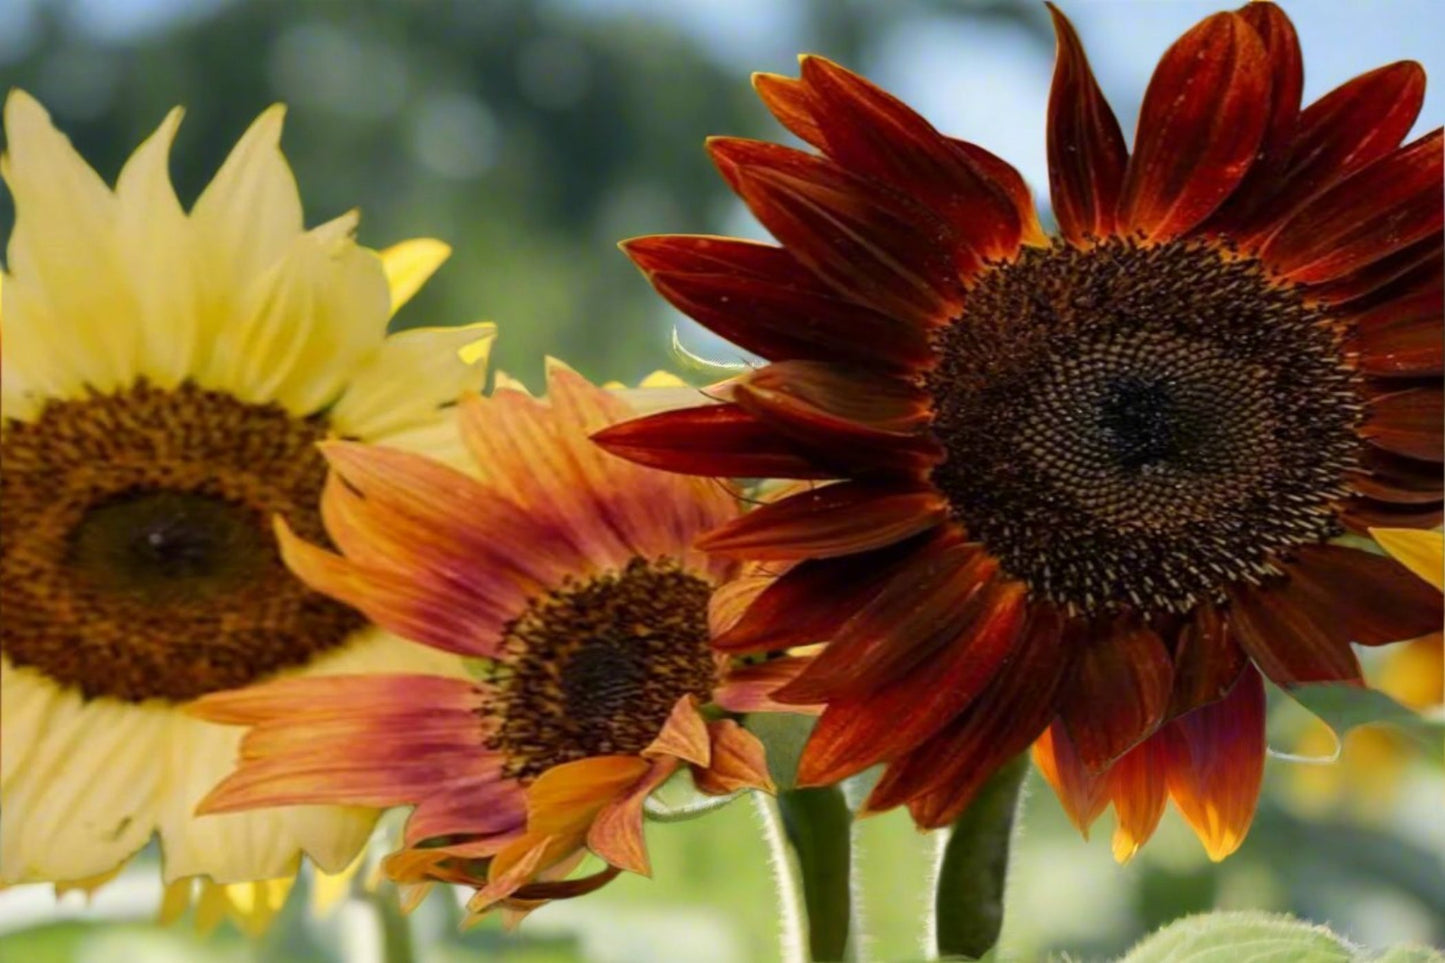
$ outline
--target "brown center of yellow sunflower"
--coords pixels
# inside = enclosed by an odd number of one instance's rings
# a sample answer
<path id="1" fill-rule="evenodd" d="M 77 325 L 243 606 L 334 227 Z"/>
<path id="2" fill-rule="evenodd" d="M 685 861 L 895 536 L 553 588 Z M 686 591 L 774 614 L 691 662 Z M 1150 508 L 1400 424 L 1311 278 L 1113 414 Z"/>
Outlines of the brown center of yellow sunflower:
<path id="1" fill-rule="evenodd" d="M 556 765 L 590 756 L 639 753 L 656 738 L 679 698 L 691 694 L 706 703 L 717 678 L 709 644 L 707 609 L 711 586 L 670 559 L 650 561 L 635 557 L 624 569 L 575 582 L 532 600 L 524 612 L 505 627 L 505 668 L 496 685 L 499 696 L 489 710 L 499 721 L 492 745 L 507 757 L 508 775 L 529 779 Z"/>
<path id="2" fill-rule="evenodd" d="M 15 665 L 30 666 L 86 696 L 179 701 L 246 684 L 279 669 L 299 665 L 340 643 L 365 622 L 359 614 L 306 588 L 284 568 L 274 544 L 270 519 L 282 514 L 303 538 L 325 540 L 317 506 L 327 467 L 314 445 L 326 432 L 321 419 L 298 419 L 277 405 L 256 405 L 188 384 L 166 391 L 141 382 L 127 389 L 77 400 L 50 401 L 33 421 L 6 423 L 0 455 L 4 524 L 0 534 L 0 647 Z"/>
<path id="3" fill-rule="evenodd" d="M 958 521 L 1036 594 L 1085 614 L 1127 607 L 1148 612 L 1185 611 L 1237 580 L 1256 580 L 1280 552 L 1338 534 L 1333 503 L 1346 492 L 1344 476 L 1357 457 L 1361 402 L 1333 325 L 1294 288 L 1270 278 L 1260 264 L 1219 247 L 1179 242 L 1146 247 L 1116 238 L 1086 250 L 1063 245 L 1027 249 L 1016 261 L 989 269 L 970 289 L 964 314 L 935 338 L 939 363 L 927 378 L 937 411 L 933 428 L 948 454 L 933 476 Z"/>

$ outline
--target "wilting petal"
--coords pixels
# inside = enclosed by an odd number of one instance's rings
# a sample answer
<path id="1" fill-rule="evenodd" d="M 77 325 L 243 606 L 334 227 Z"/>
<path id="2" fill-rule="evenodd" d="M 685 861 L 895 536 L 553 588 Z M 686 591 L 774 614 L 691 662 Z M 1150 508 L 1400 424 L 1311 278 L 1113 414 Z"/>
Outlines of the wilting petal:
<path id="1" fill-rule="evenodd" d="M 766 792 L 775 792 L 775 787 L 768 770 L 765 747 L 756 737 L 732 720 L 724 719 L 708 723 L 712 746 L 711 762 L 707 768 L 693 767 L 692 771 L 695 785 L 699 791 L 712 795 L 723 795 L 742 789 L 759 789 Z"/>
<path id="2" fill-rule="evenodd" d="M 1275 271 L 1296 282 L 1313 283 L 1339 278 L 1441 230 L 1443 221 L 1441 130 L 1436 130 L 1379 160 L 1305 202 L 1260 249 L 1259 257 Z"/>
<path id="3" fill-rule="evenodd" d="M 844 623 L 872 600 L 900 571 L 907 571 L 916 561 L 918 554 L 927 554 L 919 538 L 870 552 L 830 559 L 804 561 L 779 575 L 775 581 L 763 590 L 739 620 L 725 632 L 712 640 L 715 649 L 736 653 L 750 653 L 818 643 L 829 640 Z"/>
<path id="4" fill-rule="evenodd" d="M 678 699 L 657 737 L 640 754 L 647 758 L 670 756 L 700 766 L 706 766 L 709 761 L 710 744 L 705 720 L 699 713 L 695 697 L 691 695 L 684 695 Z"/>
<path id="5" fill-rule="evenodd" d="M 1057 51 L 1047 118 L 1047 132 L 1050 185 L 1053 207 L 1063 236 L 1076 245 L 1088 238 L 1103 238 L 1114 234 L 1117 209 L 1129 153 L 1118 123 L 1093 75 L 1080 40 L 1068 19 L 1050 2 L 1049 7 L 1057 38 Z"/>
<path id="6" fill-rule="evenodd" d="M 1166 781 L 1167 761 L 1162 733 L 1156 733 L 1118 759 L 1107 773 L 1108 795 L 1116 811 L 1117 825 L 1111 844 L 1114 857 L 1120 863 L 1128 861 L 1153 834 L 1163 813 L 1168 798 Z"/>
<path id="7" fill-rule="evenodd" d="M 908 755 L 891 764 L 865 803 L 864 811 L 880 811 L 906 801 L 918 825 L 929 828 L 947 825 L 959 816 L 998 767 L 1021 752 L 1037 739 L 1056 715 L 1057 698 L 1068 675 L 1077 638 L 1064 639 L 1064 620 L 1050 605 L 1035 604 L 1013 655 L 971 707 L 950 725 Z"/>
<path id="8" fill-rule="evenodd" d="M 763 225 L 829 286 L 860 303 L 897 317 L 935 326 L 957 315 L 961 302 L 956 269 L 940 237 L 948 237 L 948 227 L 922 205 L 872 185 L 827 160 L 776 145 L 731 138 L 713 138 L 708 145 L 718 166 Z"/>
<path id="9" fill-rule="evenodd" d="M 925 661 L 929 671 L 940 670 L 946 658 L 939 650 L 958 641 L 965 628 L 979 617 L 981 608 L 992 596 L 985 588 L 998 569 L 998 562 L 974 546 L 942 540 L 917 552 L 915 559 L 866 605 L 840 627 L 825 650 L 814 659 L 812 665 L 778 696 L 783 701 L 807 704 L 862 697 L 909 674 Z"/>
<path id="10" fill-rule="evenodd" d="M 908 487 L 851 481 L 816 488 L 754 510 L 704 536 L 697 544 L 702 550 L 727 556 L 767 560 L 824 558 L 881 548 L 937 526 L 947 515 L 947 501 L 931 486 Z"/>
<path id="11" fill-rule="evenodd" d="M 1300 587 L 1293 579 L 1272 579 L 1262 586 L 1237 586 L 1229 589 L 1231 626 L 1241 645 L 1263 672 L 1279 685 L 1332 681 L 1361 682 L 1361 669 L 1347 639 L 1333 627 L 1315 624 L 1300 601 Z"/>
<path id="12" fill-rule="evenodd" d="M 958 637 L 944 647 L 926 671 L 928 685 L 920 686 L 917 678 L 909 676 L 880 687 L 865 696 L 831 702 L 812 733 L 799 764 L 798 778 L 801 785 L 827 785 L 879 762 L 913 750 L 963 712 L 1013 651 L 1025 622 L 1025 588 L 1020 582 L 996 582 L 986 587 L 977 609 L 977 619 L 962 629 Z"/>
<path id="13" fill-rule="evenodd" d="M 1059 799 L 1069 819 L 1087 840 L 1091 825 L 1108 805 L 1108 774 L 1092 774 L 1082 763 L 1066 729 L 1060 721 L 1054 721 L 1035 742 L 1032 748 L 1032 759 Z"/>
<path id="14" fill-rule="evenodd" d="M 1445 537 L 1439 532 L 1415 531 L 1407 529 L 1380 529 L 1372 529 L 1371 534 L 1386 551 L 1411 571 L 1439 591 L 1445 590 L 1445 570 Z"/>
<path id="15" fill-rule="evenodd" d="M 650 876 L 650 863 L 646 849 L 643 827 L 643 806 L 647 797 L 676 771 L 678 763 L 675 758 L 668 756 L 654 761 L 651 770 L 625 793 L 609 802 L 598 814 L 587 834 L 587 846 L 598 856 L 613 866 L 645 876 Z"/>
<path id="16" fill-rule="evenodd" d="M 1232 688 L 1249 660 L 1240 647 L 1226 619 L 1214 605 L 1206 602 L 1197 608 L 1187 624 L 1180 631 L 1174 647 L 1174 669 L 1171 702 L 1168 716 L 1172 717 L 1221 698 Z"/>
<path id="17" fill-rule="evenodd" d="M 1146 92 L 1141 110 L 1135 147 L 1124 180 L 1119 210 L 1120 230 L 1141 232 L 1153 242 L 1173 239 L 1195 227 L 1230 195 L 1254 162 L 1270 115 L 1270 62 L 1258 33 L 1236 13 L 1220 13 L 1207 18 L 1183 36 L 1163 55 Z"/>
<path id="18" fill-rule="evenodd" d="M 829 289 L 784 248 L 744 240 L 702 236 L 668 235 L 633 239 L 621 246 L 661 295 L 679 309 L 725 339 L 771 360 L 814 358 L 911 368 L 925 365 L 932 359 L 925 329 L 865 307 Z"/>
<path id="19" fill-rule="evenodd" d="M 1227 697 L 1177 719 L 1161 734 L 1167 756 L 1169 792 L 1179 809 L 1199 837 L 1211 859 L 1218 861 L 1233 852 L 1244 839 L 1253 817 L 1262 780 L 1265 756 L 1264 689 L 1258 671 L 1248 669 Z"/>
<path id="20" fill-rule="evenodd" d="M 1315 545 L 1298 548 L 1295 562 L 1285 567 L 1295 585 L 1299 604 L 1307 606 L 1309 618 L 1318 625 L 1327 626 L 1347 640 L 1364 645 L 1378 645 L 1411 639 L 1440 628 L 1445 617 L 1440 592 L 1419 578 L 1405 566 L 1391 558 L 1337 545 Z"/>
<path id="21" fill-rule="evenodd" d="M 1115 624 L 1096 628 L 1078 652 L 1073 677 L 1061 700 L 1060 715 L 1085 766 L 1094 773 L 1102 770 L 1149 735 L 1159 725 L 1169 705 L 1173 675 L 1172 662 L 1159 637 L 1145 627 Z"/>
<path id="22" fill-rule="evenodd" d="M 713 703 L 730 712 L 742 713 L 759 712 L 821 712 L 821 706 L 802 706 L 775 701 L 773 694 L 791 681 L 813 661 L 810 657 L 784 657 L 734 668 L 730 671 L 725 682 L 714 692 Z"/>
<path id="23" fill-rule="evenodd" d="M 1442 433 L 1445 429 L 1445 396 L 1439 387 L 1421 387 L 1374 397 L 1370 404 L 1368 421 L 1360 433 L 1374 446 L 1396 454 L 1438 463 L 1445 459 L 1445 447 L 1442 443 Z"/>
<path id="24" fill-rule="evenodd" d="M 592 439 L 613 454 L 639 464 L 682 473 L 718 477 L 798 478 L 805 479 L 827 478 L 839 474 L 812 459 L 806 449 L 736 405 L 722 404 L 665 412 L 624 422 L 593 434 Z"/>
<path id="25" fill-rule="evenodd" d="M 904 103 L 862 77 L 818 56 L 802 58 L 802 79 L 809 87 L 815 120 L 824 138 L 826 153 L 846 169 L 880 179 L 907 196 L 917 198 L 941 216 L 951 229 L 951 237 L 938 239 L 944 245 L 955 239 L 963 250 L 955 257 L 961 272 L 1010 255 L 1019 247 L 1020 223 L 1009 197 L 965 154 Z"/>

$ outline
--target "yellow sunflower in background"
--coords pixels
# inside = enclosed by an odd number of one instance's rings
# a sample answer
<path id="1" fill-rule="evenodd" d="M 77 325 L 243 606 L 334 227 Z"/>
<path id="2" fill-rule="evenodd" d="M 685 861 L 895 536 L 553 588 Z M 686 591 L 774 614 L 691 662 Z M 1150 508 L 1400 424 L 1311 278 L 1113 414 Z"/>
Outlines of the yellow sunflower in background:
<path id="1" fill-rule="evenodd" d="M 284 568 L 273 538 L 273 516 L 312 538 L 324 537 L 317 506 L 327 468 L 315 443 L 331 436 L 376 440 L 452 458 L 441 408 L 480 385 L 491 326 L 385 334 L 388 320 L 450 253 L 441 242 L 418 239 L 379 254 L 355 243 L 356 212 L 306 231 L 296 182 L 279 149 L 284 109 L 273 106 L 255 121 L 188 214 L 177 201 L 166 168 L 182 112 L 174 110 L 127 162 L 113 191 L 89 168 L 33 98 L 16 91 L 5 102 L 3 174 L 17 210 L 3 281 L 3 532 L 0 536 L 0 702 L 2 706 L 0 884 L 53 881 L 58 889 L 94 887 L 158 834 L 169 913 L 183 909 L 199 876 L 203 906 L 266 916 L 305 853 L 328 873 L 345 868 L 369 837 L 375 814 L 357 808 L 308 806 L 197 819 L 195 805 L 230 768 L 241 734 L 180 711 L 195 698 L 281 676 L 386 671 L 456 672 L 459 662 L 376 629 L 362 615 L 307 588 Z M 228 895 L 216 885 L 246 882 Z"/>
<path id="2" fill-rule="evenodd" d="M 1341 805 L 1366 818 L 1388 818 L 1389 807 L 1397 797 L 1403 774 L 1420 752 L 1405 735 L 1386 726 L 1362 726 L 1345 733 L 1336 764 L 1292 766 L 1290 785 L 1291 798 L 1302 810 L 1316 814 Z M 1439 630 L 1393 647 L 1366 673 L 1372 685 L 1405 706 L 1420 711 L 1437 710 L 1445 701 L 1445 642 Z M 1441 532 L 1391 528 L 1373 528 L 1369 533 L 1388 553 L 1439 591 L 1445 588 L 1445 536 Z M 1306 758 L 1329 757 L 1336 748 L 1336 736 L 1323 725 L 1316 725 L 1301 736 L 1293 751 Z"/>

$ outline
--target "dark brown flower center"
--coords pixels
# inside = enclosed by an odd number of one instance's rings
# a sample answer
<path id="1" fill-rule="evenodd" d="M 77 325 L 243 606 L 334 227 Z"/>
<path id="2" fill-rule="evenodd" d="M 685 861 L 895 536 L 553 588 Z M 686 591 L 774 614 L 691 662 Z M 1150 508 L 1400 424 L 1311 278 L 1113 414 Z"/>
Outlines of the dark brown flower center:
<path id="1" fill-rule="evenodd" d="M 601 574 L 533 599 L 524 612 L 506 627 L 504 665 L 496 681 L 499 697 L 488 710 L 500 720 L 493 746 L 507 755 L 509 774 L 528 779 L 558 764 L 590 756 L 639 753 L 657 736 L 679 698 L 690 693 L 708 702 L 717 675 L 709 644 L 707 609 L 711 589 L 707 582 L 666 559 L 650 561 L 635 557 L 623 571 Z"/>
<path id="2" fill-rule="evenodd" d="M 6 423 L 0 455 L 4 523 L 0 535 L 0 647 L 16 666 L 31 666 L 88 697 L 182 701 L 218 690 L 244 685 L 278 670 L 304 664 L 366 623 L 359 614 L 310 590 L 286 570 L 275 548 L 270 519 L 280 513 L 305 539 L 325 540 L 317 506 L 326 468 L 314 444 L 326 431 L 321 419 L 297 419 L 276 405 L 255 405 L 189 384 L 167 391 L 142 382 L 111 394 L 48 403 L 33 421 Z"/>
<path id="3" fill-rule="evenodd" d="M 969 291 L 964 315 L 937 335 L 938 367 L 927 376 L 937 412 L 933 427 L 949 455 L 933 476 L 959 522 L 1035 593 L 1082 613 L 1102 613 L 1126 606 L 1147 612 L 1185 611 L 1237 580 L 1256 580 L 1279 552 L 1338 534 L 1333 503 L 1346 492 L 1344 476 L 1357 457 L 1361 402 L 1330 320 L 1292 288 L 1271 280 L 1258 263 L 1207 245 L 1176 243 L 1147 247 L 1114 238 L 1088 250 L 1061 245 L 1025 251 L 1017 261 L 990 269 Z"/>

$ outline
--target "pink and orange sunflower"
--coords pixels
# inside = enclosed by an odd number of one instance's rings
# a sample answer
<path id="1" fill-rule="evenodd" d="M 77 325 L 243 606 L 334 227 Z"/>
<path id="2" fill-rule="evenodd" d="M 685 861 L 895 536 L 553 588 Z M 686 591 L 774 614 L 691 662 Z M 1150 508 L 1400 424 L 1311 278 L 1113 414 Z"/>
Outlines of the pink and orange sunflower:
<path id="1" fill-rule="evenodd" d="M 609 451 L 679 473 L 817 479 L 817 487 L 719 526 L 699 543 L 719 557 L 795 563 L 716 644 L 727 653 L 759 653 L 827 640 L 827 650 L 777 698 L 827 705 L 800 764 L 803 784 L 825 784 L 886 763 L 866 809 L 907 805 L 925 828 L 956 819 L 991 772 L 1033 743 L 1044 771 L 1081 827 L 1112 800 L 1121 820 L 1115 851 L 1124 858 L 1150 835 L 1170 795 L 1216 859 L 1238 846 L 1253 815 L 1264 755 L 1262 674 L 1280 684 L 1362 680 L 1353 647 L 1416 637 L 1440 625 L 1440 596 L 1393 560 L 1336 542 L 1369 526 L 1428 528 L 1442 520 L 1441 131 L 1405 143 L 1425 91 L 1423 69 L 1407 61 L 1372 70 L 1301 109 L 1302 57 L 1291 21 L 1271 2 L 1206 17 L 1165 52 L 1146 91 L 1132 151 L 1093 77 L 1076 32 L 1055 9 L 1058 54 L 1048 112 L 1050 186 L 1058 236 L 1045 235 L 1020 174 L 982 147 L 946 136 L 885 90 L 822 57 L 803 57 L 800 78 L 758 74 L 754 84 L 770 111 L 814 151 L 727 137 L 708 142 L 719 171 L 780 245 L 706 236 L 650 236 L 623 245 L 657 290 L 676 307 L 770 363 L 724 387 L 722 404 L 654 415 L 598 434 Z"/>
<path id="2" fill-rule="evenodd" d="M 460 401 L 457 425 L 472 461 L 467 472 L 398 450 L 337 441 L 322 446 L 331 468 L 320 511 L 337 552 L 313 545 L 280 526 L 283 557 L 302 580 L 407 639 L 478 660 L 476 681 L 420 674 L 315 677 L 204 697 L 193 711 L 214 722 L 248 726 L 238 767 L 202 804 L 203 813 L 321 802 L 377 807 L 413 806 L 401 849 L 385 863 L 389 875 L 404 883 L 449 882 L 478 886 L 471 908 L 478 914 L 497 904 L 521 913 L 546 900 L 590 892 L 623 871 L 649 872 L 642 830 L 645 799 L 676 772 L 689 768 L 697 790 L 715 796 L 747 788 L 772 789 L 761 743 L 728 714 L 778 708 L 765 693 L 794 676 L 807 660 L 791 657 L 743 666 L 709 647 L 709 602 L 738 566 L 693 549 L 696 537 L 738 516 L 737 496 L 724 484 L 646 469 L 607 454 L 588 440 L 588 434 L 635 413 L 625 402 L 554 362 L 543 401 L 512 385 Z M 610 865 L 589 877 L 567 879 L 589 849 Z"/>

